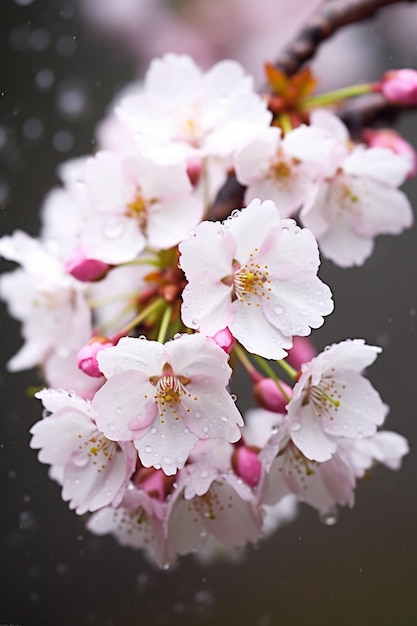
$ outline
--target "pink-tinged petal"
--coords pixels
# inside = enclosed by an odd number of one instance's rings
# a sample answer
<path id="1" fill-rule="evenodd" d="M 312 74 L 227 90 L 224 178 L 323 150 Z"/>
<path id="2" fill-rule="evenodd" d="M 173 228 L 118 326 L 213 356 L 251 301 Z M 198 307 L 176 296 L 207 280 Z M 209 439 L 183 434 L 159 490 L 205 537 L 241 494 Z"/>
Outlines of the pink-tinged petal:
<path id="1" fill-rule="evenodd" d="M 353 231 L 350 218 L 343 215 L 334 220 L 330 228 L 319 240 L 320 250 L 323 256 L 331 260 L 337 265 L 341 267 L 351 267 L 357 265 L 362 265 L 371 254 L 374 247 L 374 243 L 372 239 L 368 237 L 358 235 Z"/>
<path id="2" fill-rule="evenodd" d="M 113 375 L 132 370 L 143 373 L 144 376 L 148 378 L 160 374 L 164 363 L 164 358 L 163 356 L 164 348 L 162 344 L 156 341 L 151 341 L 130 337 L 124 337 L 119 340 L 116 346 L 100 351 L 97 356 L 100 369 L 107 378 L 111 378 Z"/>
<path id="3" fill-rule="evenodd" d="M 164 356 L 166 360 L 172 367 L 176 375 L 181 375 L 191 379 L 194 384 L 195 377 L 206 377 L 216 382 L 224 388 L 228 384 L 232 371 L 228 364 L 229 358 L 227 354 L 211 339 L 199 334 L 188 335 L 184 334 L 178 338 L 165 344 Z"/>
<path id="4" fill-rule="evenodd" d="M 319 328 L 324 322 L 323 316 L 330 314 L 334 307 L 329 287 L 320 281 L 315 275 L 303 282 L 274 281 L 269 301 L 263 298 L 263 309 L 268 320 L 286 336 L 305 336 L 310 334 L 312 328 Z"/>
<path id="5" fill-rule="evenodd" d="M 348 446 L 345 446 L 345 450 L 357 476 L 362 477 L 366 471 L 376 462 L 381 463 L 393 470 L 397 470 L 400 468 L 403 456 L 409 452 L 409 446 L 407 440 L 401 435 L 394 432 L 386 431 L 379 431 L 372 437 L 349 442 Z"/>
<path id="6" fill-rule="evenodd" d="M 192 449 L 198 441 L 198 437 L 189 430 L 184 421 L 179 415 L 165 414 L 164 420 L 155 419 L 151 428 L 142 438 L 135 441 L 134 444 L 138 451 L 140 460 L 145 467 L 152 467 L 161 468 L 166 475 L 173 475 L 184 466 Z"/>
<path id="7" fill-rule="evenodd" d="M 198 505 L 200 499 L 196 498 L 191 501 L 185 499 L 181 494 L 175 501 L 174 505 L 167 518 L 167 536 L 168 550 L 171 558 L 175 558 L 178 555 L 184 555 L 190 553 L 200 546 L 204 541 L 204 537 L 207 533 L 204 519 L 200 513 Z"/>
<path id="8" fill-rule="evenodd" d="M 187 397 L 182 400 L 182 405 L 185 409 L 182 414 L 187 427 L 201 439 L 220 439 L 232 442 L 238 441 L 241 437 L 239 426 L 243 426 L 243 420 L 230 394 L 223 388 L 219 388 L 217 380 L 208 378 L 198 381 L 193 378 L 187 388 L 192 397 Z"/>
<path id="9" fill-rule="evenodd" d="M 101 216 L 97 215 L 91 217 L 86 224 L 83 231 L 82 240 L 83 249 L 88 256 L 110 264 L 119 264 L 133 260 L 144 248 L 146 244 L 146 240 L 140 229 L 136 219 L 121 215 L 117 215 Z"/>
<path id="10" fill-rule="evenodd" d="M 293 345 L 290 337 L 283 335 L 279 329 L 268 321 L 263 312 L 261 304 L 263 300 L 257 295 L 252 301 L 252 306 L 249 306 L 237 300 L 233 304 L 235 311 L 235 317 L 229 324 L 229 328 L 232 334 L 249 352 L 260 355 L 269 359 L 283 359 L 287 354 L 286 349 L 288 349 Z M 256 302 L 260 305 L 256 307 Z"/>
<path id="11" fill-rule="evenodd" d="M 309 166 L 313 175 L 326 174 L 337 165 L 331 160 L 334 155 L 334 150 L 327 140 L 324 134 L 319 128 L 302 125 L 286 134 L 283 140 L 283 146 L 286 155 L 296 159 Z"/>
<path id="12" fill-rule="evenodd" d="M 203 73 L 195 63 L 192 58 L 186 55 L 178 55 L 167 53 L 160 59 L 154 59 L 151 63 L 145 78 L 144 91 L 167 100 L 169 102 L 178 98 L 182 100 L 192 97 L 201 84 Z"/>
<path id="13" fill-rule="evenodd" d="M 115 153 L 105 151 L 101 151 L 94 157 L 88 158 L 86 169 L 86 185 L 89 196 L 93 206 L 94 210 L 105 213 L 118 215 L 123 215 L 128 204 L 134 200 L 135 192 L 135 186 L 133 182 L 129 181 L 124 172 L 123 163 L 121 156 Z"/>
<path id="14" fill-rule="evenodd" d="M 384 189 L 388 186 L 393 187 L 398 187 L 406 180 L 410 167 L 410 159 L 406 156 L 396 154 L 391 150 L 383 148 L 366 148 L 362 146 L 358 146 L 347 157 L 343 164 L 343 169 L 348 175 L 369 178 L 383 185 Z"/>
<path id="15" fill-rule="evenodd" d="M 269 199 L 273 201 L 281 217 L 286 218 L 291 217 L 301 206 L 306 198 L 310 184 L 310 180 L 299 172 L 295 171 L 287 178 L 267 178 L 251 183 L 248 187 L 245 193 L 245 202 L 249 203 L 256 198 L 263 200 Z"/>
<path id="16" fill-rule="evenodd" d="M 189 195 L 192 191 L 192 187 L 186 172 L 186 167 L 185 162 L 173 163 L 165 163 L 149 159 L 139 152 L 135 150 L 125 159 L 125 166 L 130 178 L 137 182 L 137 186 L 140 190 L 144 198 L 151 202 L 151 210 L 153 201 L 163 202 L 176 197 Z"/>
<path id="17" fill-rule="evenodd" d="M 115 442 L 108 441 L 106 447 L 99 449 L 96 454 L 89 454 L 84 451 L 84 455 L 74 454 L 65 468 L 64 473 L 62 496 L 65 501 L 70 501 L 70 508 L 75 509 L 77 514 L 83 514 L 89 511 L 94 511 L 112 503 L 116 505 L 120 502 L 126 485 L 135 467 L 135 455 L 131 455 L 128 459 Z"/>
<path id="18" fill-rule="evenodd" d="M 233 236 L 236 242 L 236 258 L 242 265 L 248 262 L 250 255 L 254 253 L 260 247 L 272 228 L 278 225 L 280 219 L 278 211 L 274 203 L 269 200 L 262 202 L 258 199 L 255 199 L 246 207 L 225 222 L 225 229 L 229 231 Z"/>
<path id="19" fill-rule="evenodd" d="M 203 206 L 196 198 L 182 194 L 177 197 L 170 198 L 156 203 L 149 207 L 148 212 L 147 231 L 148 245 L 152 248 L 157 249 L 167 249 L 176 245 L 181 241 L 192 235 L 193 231 L 201 219 Z"/>
<path id="20" fill-rule="evenodd" d="M 368 180 L 366 186 L 366 193 L 363 198 L 363 210 L 355 222 L 354 228 L 358 235 L 368 237 L 373 237 L 380 234 L 398 234 L 413 224 L 413 212 L 409 201 L 404 193 L 396 189 L 390 189 L 374 181 Z"/>
<path id="21" fill-rule="evenodd" d="M 224 284 L 215 276 L 209 271 L 204 271 L 196 278 L 192 278 L 183 291 L 182 295 L 183 303 L 181 309 L 181 317 L 184 324 L 190 328 L 198 329 L 207 336 L 211 336 L 228 325 L 233 316 L 233 310 L 231 304 L 231 287 Z"/>
<path id="22" fill-rule="evenodd" d="M 292 440 L 306 458 L 320 462 L 328 461 L 336 451 L 337 443 L 335 438 L 326 434 L 321 425 L 316 412 L 309 402 L 304 407 L 300 400 L 291 400 L 288 406 L 288 414 L 291 419 L 290 434 Z"/>
<path id="23" fill-rule="evenodd" d="M 162 523 L 157 518 L 151 511 L 145 508 L 146 494 L 141 494 L 144 501 L 142 507 L 139 501 L 136 510 L 130 510 L 122 506 L 116 508 L 110 507 L 103 508 L 92 515 L 87 523 L 88 530 L 98 535 L 113 534 L 120 545 L 135 548 L 143 548 L 148 552 L 151 560 L 161 567 L 167 562 L 166 546 Z"/>
<path id="24" fill-rule="evenodd" d="M 321 416 L 322 426 L 327 433 L 335 436 L 353 438 L 360 438 L 373 436 L 376 432 L 376 427 L 383 423 L 386 412 L 385 406 L 382 402 L 379 394 L 374 389 L 369 381 L 356 372 L 345 372 L 335 379 L 329 394 L 339 402 L 338 406 L 331 407 Z"/>
<path id="25" fill-rule="evenodd" d="M 363 339 L 349 339 L 327 347 L 313 362 L 320 362 L 326 372 L 332 368 L 339 370 L 351 370 L 359 372 L 372 364 L 376 359 L 378 354 L 382 352 L 382 348 L 375 346 L 367 345 Z"/>
<path id="26" fill-rule="evenodd" d="M 247 144 L 239 151 L 235 157 L 235 170 L 238 181 L 245 185 L 253 185 L 259 179 L 264 180 L 269 168 L 270 164 L 276 153 L 280 142 L 281 130 L 276 127 L 270 127 Z M 261 197 L 252 194 L 252 198 Z M 270 196 L 263 196 L 266 198 Z"/>
<path id="27" fill-rule="evenodd" d="M 40 449 L 38 457 L 41 462 L 56 465 L 65 465 L 73 453 L 78 447 L 80 441 L 96 431 L 96 426 L 85 413 L 69 407 L 63 410 L 59 413 L 43 419 L 35 423 L 30 430 L 32 437 L 30 443 L 30 447 L 34 449 Z"/>
<path id="28" fill-rule="evenodd" d="M 189 281 L 198 276 L 199 274 L 208 270 L 215 276 L 221 279 L 232 273 L 232 262 L 236 255 L 236 243 L 231 235 L 223 225 L 217 222 L 210 222 L 204 221 L 196 228 L 195 235 L 184 241 L 178 246 L 181 253 L 180 264 Z"/>
<path id="29" fill-rule="evenodd" d="M 318 470 L 321 474 L 323 484 L 337 505 L 353 507 L 354 503 L 354 490 L 356 483 L 355 476 L 349 465 L 344 458 L 337 454 L 329 461 L 319 466 Z M 320 509 L 325 512 L 327 509 Z"/>
<path id="30" fill-rule="evenodd" d="M 142 437 L 152 423 L 157 413 L 157 404 L 154 398 L 155 387 L 149 382 L 149 378 L 139 372 L 131 370 L 118 375 L 114 375 L 95 395 L 92 404 L 98 416 L 96 421 L 99 429 L 110 439 L 114 441 L 129 441 Z"/>
<path id="31" fill-rule="evenodd" d="M 191 465 L 184 491 L 184 497 L 186 500 L 190 500 L 196 496 L 204 495 L 209 489 L 213 481 L 219 476 L 219 472 L 215 467 L 211 467 L 203 462 Z"/>
<path id="32" fill-rule="evenodd" d="M 319 239 L 327 232 L 331 225 L 332 219 L 332 207 L 329 200 L 330 188 L 330 184 L 324 181 L 320 184 L 318 184 L 313 187 L 300 213 L 301 224 L 311 230 L 315 237 Z"/>
<path id="33" fill-rule="evenodd" d="M 312 111 L 310 118 L 310 122 L 313 127 L 320 130 L 328 137 L 341 144 L 346 144 L 350 139 L 347 128 L 340 119 L 340 118 L 333 113 L 324 109 L 317 109 Z"/>
<path id="34" fill-rule="evenodd" d="M 35 394 L 35 397 L 41 400 L 45 408 L 52 413 L 62 410 L 67 410 L 69 409 L 84 415 L 90 417 L 91 421 L 94 419 L 95 415 L 90 403 L 72 393 L 67 392 L 61 389 L 43 389 Z M 85 423 L 89 423 L 87 419 Z"/>

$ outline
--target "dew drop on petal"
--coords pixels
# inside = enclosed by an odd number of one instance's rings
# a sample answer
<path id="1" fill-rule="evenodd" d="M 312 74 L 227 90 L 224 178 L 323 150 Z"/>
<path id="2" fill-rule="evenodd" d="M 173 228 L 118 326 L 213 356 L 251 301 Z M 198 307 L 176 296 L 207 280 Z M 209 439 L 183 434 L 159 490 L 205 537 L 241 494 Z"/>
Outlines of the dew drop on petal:
<path id="1" fill-rule="evenodd" d="M 115 431 L 116 427 L 114 423 L 113 424 L 112 422 L 108 424 L 108 427 L 110 431 Z"/>
<path id="2" fill-rule="evenodd" d="M 281 315 L 282 314 L 284 310 L 282 306 L 279 305 L 275 305 L 273 309 L 275 314 L 277 315 Z"/>
<path id="3" fill-rule="evenodd" d="M 320 512 L 319 515 L 319 520 L 324 524 L 328 526 L 332 526 L 335 525 L 338 520 L 338 511 L 337 507 L 334 507 L 325 512 Z"/>
<path id="4" fill-rule="evenodd" d="M 194 413 L 194 417 L 197 419 L 200 419 L 202 417 L 202 413 L 199 411 L 198 411 Z"/>
<path id="5" fill-rule="evenodd" d="M 144 450 L 147 453 L 151 453 L 152 451 L 152 447 L 149 445 L 145 445 Z"/>
<path id="6" fill-rule="evenodd" d="M 296 432 L 300 431 L 301 427 L 301 424 L 298 422 L 294 422 L 291 426 L 291 430 L 295 432 Z"/>
<path id="7" fill-rule="evenodd" d="M 151 434 L 155 434 L 157 433 L 157 429 L 156 427 L 152 427 L 150 431 Z"/>
<path id="8" fill-rule="evenodd" d="M 221 413 L 220 420 L 223 422 L 227 422 L 228 420 L 228 418 L 227 414 L 223 413 L 222 415 Z"/>

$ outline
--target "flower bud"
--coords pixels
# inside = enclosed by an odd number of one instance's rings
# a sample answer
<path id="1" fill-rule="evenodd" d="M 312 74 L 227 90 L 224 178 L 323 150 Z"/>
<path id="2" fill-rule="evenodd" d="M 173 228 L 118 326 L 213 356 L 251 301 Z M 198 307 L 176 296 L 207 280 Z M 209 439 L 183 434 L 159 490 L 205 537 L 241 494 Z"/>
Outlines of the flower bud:
<path id="1" fill-rule="evenodd" d="M 202 163 L 201 159 L 191 158 L 187 161 L 187 174 L 190 181 L 194 188 L 197 185 L 200 179 L 202 171 Z"/>
<path id="2" fill-rule="evenodd" d="M 313 344 L 307 337 L 303 337 L 295 336 L 293 339 L 293 346 L 288 352 L 287 362 L 296 370 L 299 371 L 302 364 L 308 362 L 317 355 L 317 351 Z"/>
<path id="3" fill-rule="evenodd" d="M 269 411 L 277 413 L 285 413 L 285 407 L 288 403 L 288 399 L 284 396 L 273 379 L 269 378 L 263 378 L 254 385 L 253 390 L 253 394 L 256 401 L 261 407 Z M 281 381 L 280 383 L 285 393 L 290 397 L 292 396 L 292 390 L 288 385 Z"/>
<path id="4" fill-rule="evenodd" d="M 66 269 L 73 277 L 82 282 L 91 282 L 100 280 L 105 277 L 111 266 L 99 260 L 87 258 L 82 250 L 78 248 L 66 262 L 65 265 Z"/>
<path id="5" fill-rule="evenodd" d="M 235 342 L 234 338 L 227 327 L 226 327 L 215 334 L 212 338 L 218 346 L 222 348 L 226 353 L 230 354 L 233 348 Z"/>
<path id="6" fill-rule="evenodd" d="M 251 487 L 255 487 L 258 485 L 261 475 L 261 464 L 258 457 L 259 449 L 254 446 L 238 445 L 233 452 L 231 461 L 232 467 L 236 475 L 237 475 L 247 484 Z"/>
<path id="7" fill-rule="evenodd" d="M 133 480 L 135 486 L 142 488 L 149 496 L 159 500 L 164 501 L 169 493 L 172 491 L 173 485 L 176 479 L 175 475 L 173 476 L 168 476 L 160 469 L 140 467 L 135 474 Z"/>
<path id="8" fill-rule="evenodd" d="M 392 150 L 394 153 L 408 157 L 410 161 L 410 169 L 407 176 L 409 178 L 413 177 L 417 171 L 417 153 L 411 144 L 407 141 L 397 132 L 388 128 L 381 128 L 376 130 L 370 129 L 364 129 L 362 133 L 363 138 L 369 147 L 374 148 L 386 148 Z"/>
<path id="9" fill-rule="evenodd" d="M 413 69 L 401 69 L 399 70 L 390 70 L 384 74 L 381 81 L 378 85 L 378 90 L 381 92 L 388 102 L 396 104 L 411 105 L 417 105 L 417 71 Z"/>
<path id="10" fill-rule="evenodd" d="M 104 337 L 95 336 L 78 352 L 77 359 L 79 369 L 91 377 L 101 377 L 102 375 L 97 360 L 97 353 L 101 350 L 108 347 L 112 347 L 113 343 L 108 339 Z"/>

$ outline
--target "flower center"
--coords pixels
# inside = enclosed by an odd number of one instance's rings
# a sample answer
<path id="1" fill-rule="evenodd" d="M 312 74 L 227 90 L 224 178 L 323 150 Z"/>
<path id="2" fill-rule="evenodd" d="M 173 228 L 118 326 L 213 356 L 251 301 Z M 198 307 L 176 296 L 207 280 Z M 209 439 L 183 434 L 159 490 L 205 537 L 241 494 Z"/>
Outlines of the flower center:
<path id="1" fill-rule="evenodd" d="M 79 450 L 87 453 L 86 459 L 86 463 L 90 462 L 97 467 L 97 472 L 100 473 L 104 470 L 108 462 L 112 461 L 117 450 L 118 446 L 117 442 L 107 439 L 103 434 L 96 431 L 91 437 L 85 438 L 83 442 L 80 441 L 78 447 Z M 83 440 L 83 436 L 79 434 L 78 438 Z M 73 460 L 76 464 L 78 460 Z M 80 460 L 78 462 L 80 465 Z"/>
<path id="2" fill-rule="evenodd" d="M 352 191 L 352 179 L 341 171 L 339 171 L 330 183 L 330 199 L 334 207 L 337 207 L 337 212 L 340 216 L 343 212 L 360 213 L 359 197 Z"/>
<path id="3" fill-rule="evenodd" d="M 164 423 L 167 411 L 173 414 L 176 420 L 179 420 L 178 409 L 183 397 L 187 396 L 191 398 L 191 394 L 186 390 L 186 386 L 191 382 L 189 378 L 181 375 L 177 376 L 172 373 L 167 373 L 161 376 L 154 376 L 150 377 L 150 381 L 156 388 L 154 397 L 158 404 L 161 422 Z M 188 408 L 184 407 L 185 411 L 189 412 Z"/>
<path id="4" fill-rule="evenodd" d="M 330 420 L 334 421 L 334 412 L 337 412 L 341 402 L 342 397 L 337 389 L 335 380 L 329 376 L 324 376 L 316 386 L 311 386 L 311 379 L 302 402 L 302 406 L 306 406 L 310 401 L 318 417 L 320 418 L 324 415 L 328 416 Z"/>
<path id="5" fill-rule="evenodd" d="M 253 260 L 254 253 L 251 253 L 248 263 L 238 268 L 233 275 L 233 288 L 235 297 L 240 301 L 248 305 L 252 305 L 252 296 L 256 296 L 269 298 L 269 292 L 271 291 L 268 267 L 268 265 L 260 265 Z M 255 302 L 256 306 L 260 306 L 259 302 Z M 256 248 L 255 253 L 259 250 Z"/>
<path id="6" fill-rule="evenodd" d="M 143 228 L 145 227 L 147 222 L 147 218 L 148 202 L 144 198 L 140 192 L 138 191 L 133 201 L 127 204 L 127 216 L 135 218 L 138 222 L 140 227 Z"/>

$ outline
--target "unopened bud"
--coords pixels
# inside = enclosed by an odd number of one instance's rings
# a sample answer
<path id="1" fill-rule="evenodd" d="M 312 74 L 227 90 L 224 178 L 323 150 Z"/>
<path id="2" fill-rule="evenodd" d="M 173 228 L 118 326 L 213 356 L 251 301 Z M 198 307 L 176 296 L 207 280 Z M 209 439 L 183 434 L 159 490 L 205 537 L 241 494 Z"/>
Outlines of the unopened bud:
<path id="1" fill-rule="evenodd" d="M 247 484 L 251 487 L 255 487 L 258 485 L 261 475 L 261 464 L 258 457 L 259 449 L 254 446 L 238 445 L 233 452 L 231 461 L 232 467 L 236 475 L 237 475 Z"/>
<path id="2" fill-rule="evenodd" d="M 388 128 L 381 128 L 376 130 L 370 129 L 364 129 L 362 133 L 363 138 L 369 147 L 376 148 L 386 148 L 392 150 L 394 153 L 408 157 L 410 161 L 410 169 L 407 175 L 408 179 L 412 177 L 417 173 L 417 153 L 411 144 L 407 141 L 397 132 Z"/>
<path id="3" fill-rule="evenodd" d="M 235 343 L 235 339 L 234 338 L 227 327 L 226 327 L 215 334 L 212 338 L 218 346 L 222 348 L 225 352 L 229 354 L 232 350 Z"/>
<path id="4" fill-rule="evenodd" d="M 82 250 L 77 249 L 66 262 L 65 265 L 66 269 L 73 277 L 82 282 L 92 282 L 100 280 L 105 277 L 111 266 L 101 260 L 87 258 Z"/>
<path id="5" fill-rule="evenodd" d="M 281 381 L 280 384 L 287 397 L 286 398 L 272 378 L 263 378 L 254 385 L 253 390 L 253 394 L 256 401 L 261 407 L 269 411 L 282 414 L 286 412 L 285 407 L 292 395 L 292 389 L 288 385 Z"/>
<path id="6" fill-rule="evenodd" d="M 167 496 L 171 491 L 176 478 L 175 476 L 166 476 L 162 469 L 148 468 L 141 467 L 136 473 L 133 479 L 134 484 L 144 490 L 148 495 L 161 501 L 165 500 Z"/>
<path id="7" fill-rule="evenodd" d="M 317 351 L 311 341 L 306 337 L 301 337 L 297 336 L 293 338 L 293 346 L 288 352 L 287 362 L 296 370 L 299 371 L 302 364 L 308 362 L 317 355 Z"/>
<path id="8" fill-rule="evenodd" d="M 101 377 L 102 373 L 99 368 L 97 357 L 97 353 L 103 349 L 108 347 L 112 347 L 113 343 L 108 339 L 104 337 L 94 337 L 78 352 L 77 359 L 79 369 L 91 377 Z"/>
<path id="9" fill-rule="evenodd" d="M 399 70 L 390 70 L 385 73 L 377 87 L 378 91 L 380 91 L 389 103 L 407 105 L 417 105 L 417 71 L 413 69 L 401 69 Z"/>
<path id="10" fill-rule="evenodd" d="M 202 171 L 202 162 L 200 159 L 190 158 L 187 163 L 187 174 L 190 181 L 194 188 L 197 185 L 200 179 Z"/>

